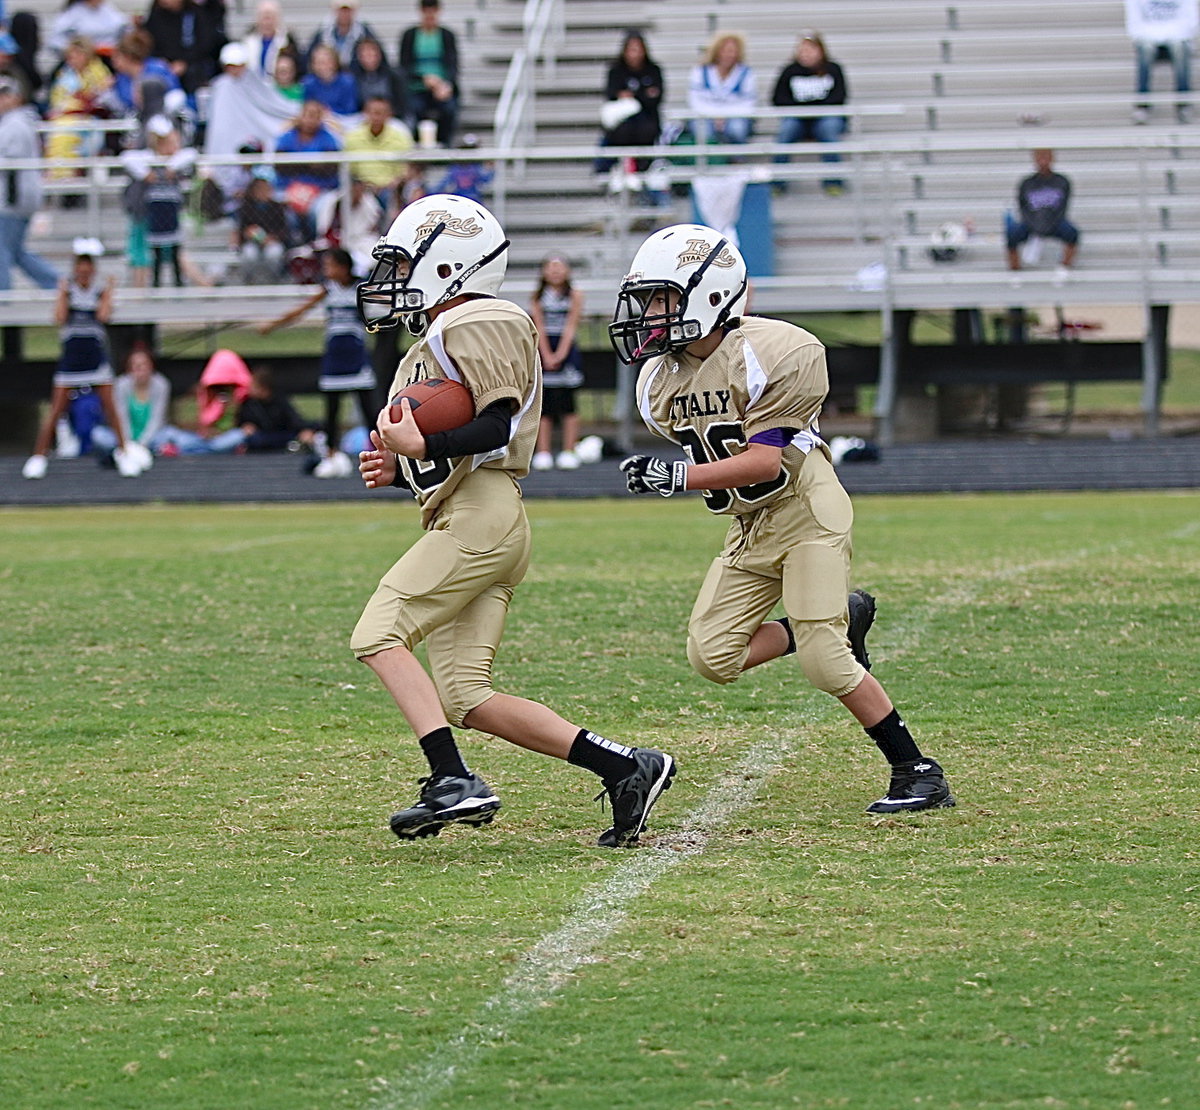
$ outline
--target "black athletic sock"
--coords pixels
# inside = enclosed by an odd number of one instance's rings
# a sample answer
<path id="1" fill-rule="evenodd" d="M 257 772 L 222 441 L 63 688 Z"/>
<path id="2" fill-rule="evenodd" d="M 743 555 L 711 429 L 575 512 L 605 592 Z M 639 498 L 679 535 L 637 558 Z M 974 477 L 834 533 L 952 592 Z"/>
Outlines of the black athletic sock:
<path id="1" fill-rule="evenodd" d="M 790 626 L 789 618 L 779 618 L 776 622 L 781 624 L 787 634 L 788 640 L 788 645 L 782 655 L 788 655 L 796 653 L 796 644 L 794 635 Z"/>
<path id="2" fill-rule="evenodd" d="M 568 756 L 568 762 L 593 772 L 607 783 L 618 782 L 633 774 L 637 767 L 633 754 L 634 749 L 617 743 L 585 729 L 581 729 L 575 738 Z"/>
<path id="3" fill-rule="evenodd" d="M 451 729 L 447 726 L 443 726 L 420 738 L 420 745 L 429 763 L 432 776 L 447 776 L 466 777 L 469 773 L 456 746 Z"/>
<path id="4" fill-rule="evenodd" d="M 921 753 L 903 720 L 894 707 L 891 712 L 875 725 L 865 730 L 891 765 L 913 761 L 921 758 Z"/>

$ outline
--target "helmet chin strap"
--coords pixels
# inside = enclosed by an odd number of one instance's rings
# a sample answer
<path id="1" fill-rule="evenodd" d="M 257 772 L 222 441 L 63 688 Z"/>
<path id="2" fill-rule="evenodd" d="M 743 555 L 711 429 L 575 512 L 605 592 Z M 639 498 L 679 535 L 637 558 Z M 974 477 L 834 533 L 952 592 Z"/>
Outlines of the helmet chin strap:
<path id="1" fill-rule="evenodd" d="M 729 243 L 728 238 L 722 237 L 689 279 L 684 291 L 684 297 L 680 308 L 685 308 L 692 292 L 700 282 L 705 272 Z M 714 329 L 723 326 L 733 305 L 737 302 L 747 287 L 748 275 L 742 279 L 742 284 L 716 319 Z"/>

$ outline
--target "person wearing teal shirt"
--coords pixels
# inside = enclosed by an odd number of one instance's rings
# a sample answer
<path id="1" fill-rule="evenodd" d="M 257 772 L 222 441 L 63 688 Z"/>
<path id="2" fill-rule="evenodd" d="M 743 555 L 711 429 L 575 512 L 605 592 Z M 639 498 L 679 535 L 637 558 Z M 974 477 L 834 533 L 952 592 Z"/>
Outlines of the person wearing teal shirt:
<path id="1" fill-rule="evenodd" d="M 444 147 L 449 147 L 452 143 L 457 125 L 459 88 L 458 83 L 458 55 L 456 37 L 450 30 L 440 25 L 441 0 L 419 0 L 420 23 L 404 31 L 400 39 L 400 64 L 409 81 L 408 125 L 415 135 L 420 120 L 432 120 L 437 122 L 437 142 Z"/>

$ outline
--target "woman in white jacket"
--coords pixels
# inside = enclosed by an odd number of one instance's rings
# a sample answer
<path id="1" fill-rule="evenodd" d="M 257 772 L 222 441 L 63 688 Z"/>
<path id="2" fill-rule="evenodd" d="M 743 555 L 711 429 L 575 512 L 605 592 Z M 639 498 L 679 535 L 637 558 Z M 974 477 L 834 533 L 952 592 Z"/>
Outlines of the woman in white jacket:
<path id="1" fill-rule="evenodd" d="M 737 32 L 721 32 L 713 39 L 705 54 L 703 62 L 691 71 L 688 92 L 688 109 L 697 116 L 692 122 L 693 133 L 699 146 L 709 142 L 743 144 L 750 139 L 754 120 L 742 114 L 755 109 L 757 94 L 755 73 L 745 62 L 745 40 Z"/>
<path id="2" fill-rule="evenodd" d="M 279 0 L 261 0 L 257 7 L 255 25 L 242 41 L 248 53 L 247 65 L 250 70 L 262 73 L 269 78 L 274 75 L 275 65 L 280 51 L 286 49 L 299 58 L 301 52 L 297 43 L 284 25 Z"/>

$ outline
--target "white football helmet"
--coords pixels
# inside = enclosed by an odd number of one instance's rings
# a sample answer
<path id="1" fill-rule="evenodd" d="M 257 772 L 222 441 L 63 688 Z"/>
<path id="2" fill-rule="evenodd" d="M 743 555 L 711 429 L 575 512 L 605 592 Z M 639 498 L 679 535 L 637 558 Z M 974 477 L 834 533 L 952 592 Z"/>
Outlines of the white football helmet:
<path id="1" fill-rule="evenodd" d="M 396 326 L 402 319 L 412 334 L 421 336 L 429 324 L 428 310 L 465 293 L 496 296 L 506 272 L 508 240 L 495 216 L 476 202 L 457 195 L 437 194 L 418 199 L 404 208 L 371 253 L 376 262 L 368 279 L 357 288 L 359 313 L 369 332 Z"/>
<path id="2" fill-rule="evenodd" d="M 628 363 L 683 348 L 744 313 L 747 299 L 747 268 L 739 249 L 710 226 L 680 223 L 652 234 L 638 250 L 620 288 L 617 306 L 609 329 L 610 339 L 619 356 Z"/>

